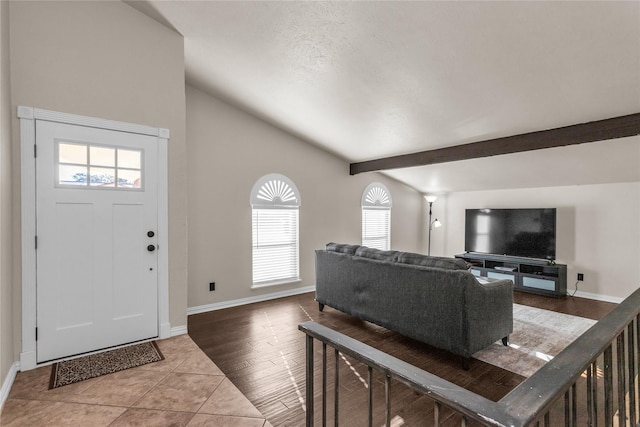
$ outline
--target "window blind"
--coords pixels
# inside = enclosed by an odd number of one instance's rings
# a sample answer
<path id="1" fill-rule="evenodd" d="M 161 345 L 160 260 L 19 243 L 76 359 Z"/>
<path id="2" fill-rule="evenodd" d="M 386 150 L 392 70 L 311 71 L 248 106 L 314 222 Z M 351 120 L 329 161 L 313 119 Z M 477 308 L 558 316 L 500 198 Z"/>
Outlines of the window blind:
<path id="1" fill-rule="evenodd" d="M 252 216 L 253 244 L 253 285 L 267 284 L 273 282 L 299 279 L 298 246 L 298 216 L 299 210 L 295 208 L 254 208 Z"/>
<path id="2" fill-rule="evenodd" d="M 389 250 L 390 246 L 390 209 L 370 209 L 363 207 L 362 210 L 362 244 L 365 246 L 382 250 Z"/>

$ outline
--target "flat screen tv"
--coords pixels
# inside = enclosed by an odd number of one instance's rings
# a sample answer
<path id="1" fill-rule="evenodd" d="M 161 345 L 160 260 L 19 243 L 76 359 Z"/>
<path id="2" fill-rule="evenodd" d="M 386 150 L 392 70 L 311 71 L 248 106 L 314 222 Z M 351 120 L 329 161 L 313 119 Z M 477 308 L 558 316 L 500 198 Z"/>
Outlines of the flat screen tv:
<path id="1" fill-rule="evenodd" d="M 467 209 L 465 217 L 465 251 L 481 253 L 554 260 L 556 256 L 556 208 L 544 208 L 542 209 Z"/>

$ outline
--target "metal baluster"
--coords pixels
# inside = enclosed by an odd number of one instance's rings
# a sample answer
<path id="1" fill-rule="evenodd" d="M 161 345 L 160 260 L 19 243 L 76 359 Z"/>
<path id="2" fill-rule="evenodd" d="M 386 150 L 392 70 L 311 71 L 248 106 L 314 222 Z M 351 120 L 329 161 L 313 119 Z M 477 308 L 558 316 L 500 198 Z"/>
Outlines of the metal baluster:
<path id="1" fill-rule="evenodd" d="M 467 417 L 463 415 L 461 421 L 461 427 L 467 427 L 468 423 Z"/>
<path id="2" fill-rule="evenodd" d="M 635 321 L 636 325 L 636 344 L 637 348 L 636 349 L 638 353 L 637 364 L 637 371 L 640 372 L 640 315 L 639 313 L 636 317 Z"/>
<path id="3" fill-rule="evenodd" d="M 636 425 L 636 403 L 635 368 L 635 347 L 634 324 L 633 320 L 628 326 L 628 331 L 627 335 L 628 343 L 628 347 L 627 351 L 628 357 L 628 383 L 629 395 L 628 399 L 629 405 L 629 411 L 628 416 L 630 421 L 630 425 Z"/>
<path id="4" fill-rule="evenodd" d="M 389 375 L 385 375 L 385 390 L 386 408 L 385 412 L 386 416 L 386 425 L 387 427 L 391 427 L 391 405 L 390 388 L 390 384 L 391 378 Z"/>
<path id="5" fill-rule="evenodd" d="M 593 387 L 592 391 L 593 411 L 593 427 L 598 427 L 598 374 L 597 357 L 592 363 L 591 367 L 593 375 Z"/>
<path id="6" fill-rule="evenodd" d="M 339 419 L 339 352 L 336 348 L 334 351 L 335 357 L 335 367 L 334 388 L 334 427 L 338 427 Z"/>
<path id="7" fill-rule="evenodd" d="M 323 342 L 322 365 L 322 409 L 322 426 L 326 427 L 327 409 L 327 344 Z"/>
<path id="8" fill-rule="evenodd" d="M 593 386 L 592 381 L 593 373 L 592 366 L 589 366 L 586 371 L 586 386 L 587 408 L 587 427 L 593 427 Z"/>
<path id="9" fill-rule="evenodd" d="M 629 413 L 630 425 L 636 425 L 636 383 L 636 348 L 634 330 L 634 325 L 637 326 L 636 322 L 632 321 L 628 327 L 628 356 L 629 376 L 628 374 L 629 382 Z"/>
<path id="10" fill-rule="evenodd" d="M 635 319 L 636 332 L 635 341 L 636 360 L 635 371 L 640 374 L 640 314 L 638 314 Z M 640 417 L 640 408 L 638 405 L 640 402 L 636 402 L 634 406 Z M 640 400 L 640 396 L 636 396 L 636 400 Z M 640 420 L 635 421 L 640 425 Z M 637 385 L 640 387 L 640 384 Z"/>
<path id="11" fill-rule="evenodd" d="M 566 391 L 564 395 L 564 411 L 565 427 L 570 427 L 570 407 L 569 391 Z"/>
<path id="12" fill-rule="evenodd" d="M 370 366 L 368 366 L 368 399 L 369 405 L 368 409 L 369 427 L 373 427 L 373 368 Z"/>
<path id="13" fill-rule="evenodd" d="M 618 401 L 618 411 L 619 425 L 623 426 L 626 425 L 626 401 L 625 403 L 626 395 L 626 371 L 625 348 L 625 334 L 623 330 L 616 340 L 617 366 Z"/>
<path id="14" fill-rule="evenodd" d="M 571 415 L 572 415 L 571 422 L 572 427 L 576 427 L 577 425 L 577 386 L 575 382 L 571 387 L 571 400 L 572 404 Z"/>
<path id="15" fill-rule="evenodd" d="M 313 395 L 314 397 L 313 386 L 314 357 L 313 350 L 313 337 L 307 334 L 306 347 L 306 427 L 313 427 L 314 423 L 314 418 Z"/>
<path id="16" fill-rule="evenodd" d="M 435 427 L 439 427 L 440 425 L 440 418 L 441 404 L 438 402 L 434 402 L 434 425 Z"/>
<path id="17" fill-rule="evenodd" d="M 604 352 L 604 407 L 605 427 L 613 427 L 613 389 L 612 366 L 612 345 L 609 345 Z"/>
<path id="18" fill-rule="evenodd" d="M 546 427 L 550 427 L 550 412 L 546 412 L 544 416 L 544 426 Z"/>

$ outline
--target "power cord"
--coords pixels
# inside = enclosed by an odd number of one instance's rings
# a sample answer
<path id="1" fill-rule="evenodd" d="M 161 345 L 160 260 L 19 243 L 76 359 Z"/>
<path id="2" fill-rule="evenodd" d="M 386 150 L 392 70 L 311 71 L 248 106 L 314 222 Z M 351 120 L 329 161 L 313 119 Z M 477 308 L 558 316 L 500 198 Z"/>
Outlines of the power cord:
<path id="1" fill-rule="evenodd" d="M 574 297 L 577 291 L 579 281 L 576 281 L 575 284 L 575 289 L 572 295 L 570 296 L 573 297 Z"/>

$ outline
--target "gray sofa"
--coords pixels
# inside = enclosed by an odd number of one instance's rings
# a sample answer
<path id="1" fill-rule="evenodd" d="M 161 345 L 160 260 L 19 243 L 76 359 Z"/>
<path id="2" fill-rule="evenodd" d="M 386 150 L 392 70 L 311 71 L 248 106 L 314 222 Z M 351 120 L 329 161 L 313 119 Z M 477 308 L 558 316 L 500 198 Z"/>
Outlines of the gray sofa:
<path id="1" fill-rule="evenodd" d="M 321 312 L 326 305 L 358 318 L 371 322 L 433 346 L 459 355 L 465 358 L 466 363 L 472 354 L 501 339 L 506 346 L 508 336 L 513 330 L 513 283 L 509 280 L 494 280 L 481 278 L 482 283 L 471 273 L 463 260 L 450 258 L 430 257 L 413 253 L 390 251 L 381 251 L 363 246 L 329 243 L 324 250 L 316 250 L 316 298 Z"/>

